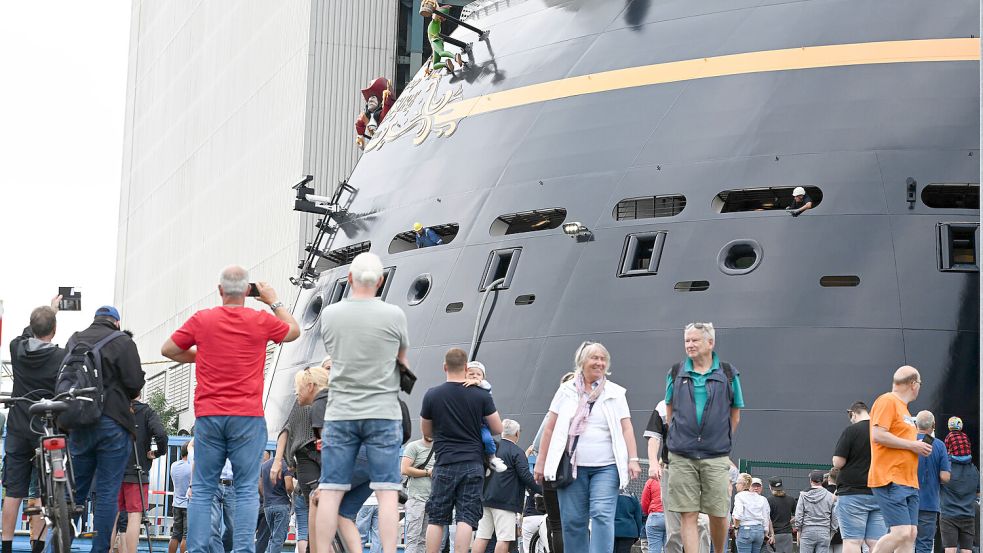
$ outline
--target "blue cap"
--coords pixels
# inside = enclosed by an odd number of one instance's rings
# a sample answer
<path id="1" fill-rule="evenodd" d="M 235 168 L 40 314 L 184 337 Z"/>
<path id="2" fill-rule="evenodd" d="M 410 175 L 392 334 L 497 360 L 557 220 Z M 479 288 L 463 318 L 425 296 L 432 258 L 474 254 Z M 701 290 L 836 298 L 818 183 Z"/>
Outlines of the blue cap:
<path id="1" fill-rule="evenodd" d="M 112 306 L 106 305 L 98 308 L 95 314 L 95 317 L 111 317 L 118 321 L 122 320 L 121 319 L 120 314 L 116 308 Z"/>

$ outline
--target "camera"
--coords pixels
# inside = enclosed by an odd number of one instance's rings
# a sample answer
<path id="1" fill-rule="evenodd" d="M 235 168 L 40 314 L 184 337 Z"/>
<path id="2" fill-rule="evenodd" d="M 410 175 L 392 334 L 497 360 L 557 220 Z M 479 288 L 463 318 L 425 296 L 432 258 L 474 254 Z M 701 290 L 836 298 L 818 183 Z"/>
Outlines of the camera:
<path id="1" fill-rule="evenodd" d="M 74 287 L 59 287 L 58 295 L 63 296 L 59 303 L 58 309 L 62 311 L 81 311 L 81 292 L 80 288 Z"/>

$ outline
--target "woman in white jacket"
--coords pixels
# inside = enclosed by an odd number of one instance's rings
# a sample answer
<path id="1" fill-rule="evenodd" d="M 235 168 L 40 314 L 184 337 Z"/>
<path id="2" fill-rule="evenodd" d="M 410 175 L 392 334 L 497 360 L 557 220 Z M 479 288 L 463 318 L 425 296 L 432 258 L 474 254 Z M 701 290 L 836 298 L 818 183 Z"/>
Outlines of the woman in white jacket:
<path id="1" fill-rule="evenodd" d="M 618 491 L 641 473 L 625 388 L 607 380 L 610 355 L 601 343 L 584 342 L 575 353 L 576 377 L 560 386 L 552 400 L 543 433 L 539 456 L 533 473 L 538 482 L 555 481 L 561 458 L 566 450 L 574 479 L 572 483 L 558 490 L 565 553 L 609 553 L 613 550 L 615 514 Z"/>

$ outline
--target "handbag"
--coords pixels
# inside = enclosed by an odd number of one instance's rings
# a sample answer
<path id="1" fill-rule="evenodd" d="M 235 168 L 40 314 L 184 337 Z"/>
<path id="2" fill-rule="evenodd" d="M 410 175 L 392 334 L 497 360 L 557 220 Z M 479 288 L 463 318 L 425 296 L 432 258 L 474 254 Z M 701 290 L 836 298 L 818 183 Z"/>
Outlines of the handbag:
<path id="1" fill-rule="evenodd" d="M 557 468 L 555 479 L 552 482 L 554 488 L 559 489 L 567 487 L 575 481 L 573 473 L 573 468 L 571 462 L 572 453 L 575 452 L 581 435 L 575 437 L 571 448 L 571 452 L 568 452 L 565 447 Z M 588 417 L 592 410 L 594 403 L 588 403 L 589 411 Z"/>
<path id="2" fill-rule="evenodd" d="M 399 372 L 400 384 L 399 382 L 400 390 L 407 394 L 411 394 L 413 388 L 417 379 L 415 375 L 408 367 L 398 360 L 396 362 L 396 367 Z"/>

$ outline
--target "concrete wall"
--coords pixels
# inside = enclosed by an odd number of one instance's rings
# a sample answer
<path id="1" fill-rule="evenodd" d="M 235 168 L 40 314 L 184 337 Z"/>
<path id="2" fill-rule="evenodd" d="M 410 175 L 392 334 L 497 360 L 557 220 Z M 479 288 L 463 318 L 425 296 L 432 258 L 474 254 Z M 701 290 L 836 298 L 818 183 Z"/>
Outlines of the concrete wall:
<path id="1" fill-rule="evenodd" d="M 126 326 L 135 333 L 148 378 L 171 366 L 158 354 L 162 342 L 196 310 L 217 304 L 216 280 L 222 267 L 237 262 L 250 270 L 251 279 L 271 281 L 289 306 L 297 292 L 288 282 L 302 253 L 302 235 L 311 223 L 292 210 L 292 185 L 308 172 L 316 175 L 321 186 L 344 177 L 356 161 L 351 125 L 360 103 L 358 89 L 374 77 L 391 73 L 394 61 L 396 1 L 321 0 L 281 2 L 133 1 L 115 296 Z M 190 425 L 190 412 L 182 417 L 182 426 Z M 165 386 L 170 392 L 187 386 Z"/>

